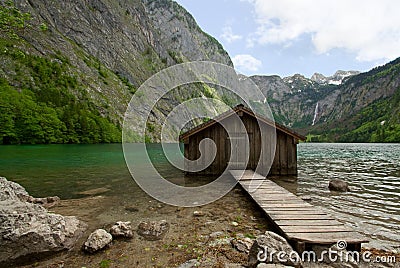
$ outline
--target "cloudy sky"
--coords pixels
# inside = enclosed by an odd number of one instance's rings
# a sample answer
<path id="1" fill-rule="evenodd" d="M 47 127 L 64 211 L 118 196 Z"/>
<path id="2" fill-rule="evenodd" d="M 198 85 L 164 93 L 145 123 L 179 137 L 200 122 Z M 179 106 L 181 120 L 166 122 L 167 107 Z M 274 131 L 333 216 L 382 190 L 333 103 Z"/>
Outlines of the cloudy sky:
<path id="1" fill-rule="evenodd" d="M 400 56 L 400 1 L 395 0 L 249 0 L 175 0 L 192 14 L 202 29 L 218 39 L 231 56 L 237 70 L 245 75 L 262 74 L 277 74 L 283 77 L 299 73 L 309 77 L 316 72 L 329 76 L 337 70 L 353 70 L 366 71 L 376 66 L 381 65 Z"/>

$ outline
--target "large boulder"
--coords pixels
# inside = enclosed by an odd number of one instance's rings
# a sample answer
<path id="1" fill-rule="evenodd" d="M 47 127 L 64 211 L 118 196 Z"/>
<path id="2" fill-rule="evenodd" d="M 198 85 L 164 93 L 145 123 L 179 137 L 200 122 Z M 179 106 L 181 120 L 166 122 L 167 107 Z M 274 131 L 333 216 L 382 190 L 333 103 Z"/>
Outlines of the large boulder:
<path id="1" fill-rule="evenodd" d="M 161 240 L 169 229 L 169 224 L 164 220 L 160 220 L 162 221 L 143 221 L 139 223 L 137 233 L 141 236 L 148 240 L 154 241 L 155 240 Z"/>
<path id="2" fill-rule="evenodd" d="M 342 180 L 338 179 L 334 179 L 329 182 L 329 187 L 328 185 L 329 190 L 333 191 L 344 192 L 350 191 L 350 189 L 348 183 Z"/>
<path id="3" fill-rule="evenodd" d="M 96 230 L 90 234 L 87 240 L 84 244 L 84 245 L 83 249 L 88 252 L 90 253 L 94 253 L 104 248 L 109 245 L 112 241 L 112 235 L 103 229 L 98 229 Z"/>
<path id="4" fill-rule="evenodd" d="M 40 257 L 40 254 L 48 255 L 50 253 L 71 249 L 83 233 L 86 228 L 86 224 L 72 216 L 66 216 L 50 213 L 41 205 L 26 201 L 32 198 L 21 185 L 0 177 L 0 263 L 11 262 L 21 257 L 34 255 Z"/>
<path id="5" fill-rule="evenodd" d="M 10 181 L 3 177 L 0 177 L 0 200 L 12 199 L 14 200 L 18 199 L 19 201 L 32 203 L 41 205 L 48 208 L 53 206 L 57 204 L 60 200 L 60 198 L 56 196 L 40 198 L 33 197 L 29 195 L 29 194 L 22 186 L 17 183 Z"/>
<path id="6" fill-rule="evenodd" d="M 131 225 L 131 222 L 126 222 L 118 221 L 110 228 L 110 232 L 113 237 L 119 237 L 128 238 L 132 238 L 133 236 Z"/>
<path id="7" fill-rule="evenodd" d="M 297 252 L 293 250 L 289 243 L 282 237 L 272 232 L 268 231 L 263 235 L 261 235 L 256 238 L 249 252 L 248 267 L 256 267 L 261 263 L 280 264 L 298 267 L 302 267 L 302 263 L 300 257 Z"/>
<path id="8" fill-rule="evenodd" d="M 14 182 L 10 181 L 3 177 L 0 177 L 0 201 L 2 201 L 10 199 L 14 200 L 23 198 L 27 198 L 29 195 L 25 189 L 20 185 Z"/>

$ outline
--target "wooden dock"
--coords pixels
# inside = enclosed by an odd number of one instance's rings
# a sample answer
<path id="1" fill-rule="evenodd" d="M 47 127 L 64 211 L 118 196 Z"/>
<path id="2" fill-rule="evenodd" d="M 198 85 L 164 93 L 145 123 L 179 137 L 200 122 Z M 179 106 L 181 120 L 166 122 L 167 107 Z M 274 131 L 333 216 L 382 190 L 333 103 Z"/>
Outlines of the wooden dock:
<path id="1" fill-rule="evenodd" d="M 299 253 L 309 249 L 313 245 L 330 245 L 335 244 L 339 241 L 347 241 L 347 250 L 352 250 L 361 251 L 361 243 L 369 242 L 364 237 L 315 206 L 311 205 L 287 190 L 261 175 L 250 170 L 231 170 L 230 173 L 239 183 L 243 188 L 266 214 L 268 218 L 280 233 Z"/>

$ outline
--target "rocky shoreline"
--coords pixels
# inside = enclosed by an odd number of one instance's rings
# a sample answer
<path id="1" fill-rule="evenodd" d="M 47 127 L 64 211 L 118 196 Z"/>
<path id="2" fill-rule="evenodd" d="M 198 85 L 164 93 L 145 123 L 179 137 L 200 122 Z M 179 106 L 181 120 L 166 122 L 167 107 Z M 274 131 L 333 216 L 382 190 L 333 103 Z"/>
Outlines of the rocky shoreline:
<path id="1" fill-rule="evenodd" d="M 70 200 L 46 199 L 55 202 L 43 202 L 44 198 L 38 199 L 30 197 L 23 187 L 4 178 L 0 178 L 0 253 L 1 267 L 19 266 L 24 267 L 46 267 L 178 267 L 184 268 L 195 267 L 371 267 L 378 267 L 373 264 L 361 263 L 330 263 L 326 261 L 319 263 L 283 262 L 273 258 L 269 264 L 259 262 L 256 255 L 265 247 L 290 254 L 292 249 L 285 239 L 272 232 L 262 213 L 249 201 L 241 188 L 236 188 L 226 196 L 212 204 L 197 208 L 180 208 L 168 206 L 151 199 L 142 201 L 149 206 L 136 206 L 133 202 L 119 203 L 109 197 L 99 195 L 81 199 Z M 389 253 L 375 250 L 373 254 L 384 255 Z M 43 205 L 50 206 L 54 212 L 49 212 Z M 399 267 L 397 263 L 381 267 Z M 59 214 L 76 216 L 62 216 Z"/>
<path id="2" fill-rule="evenodd" d="M 59 199 L 55 197 L 45 198 L 35 198 L 30 196 L 22 186 L 16 183 L 6 180 L 6 178 L 0 177 L 0 259 L 0 264 L 15 261 L 21 258 L 28 258 L 33 255 L 37 256 L 44 255 L 64 250 L 69 250 L 73 248 L 78 240 L 84 232 L 86 228 L 86 224 L 73 216 L 64 216 L 57 214 L 49 213 L 45 207 L 53 206 Z"/>

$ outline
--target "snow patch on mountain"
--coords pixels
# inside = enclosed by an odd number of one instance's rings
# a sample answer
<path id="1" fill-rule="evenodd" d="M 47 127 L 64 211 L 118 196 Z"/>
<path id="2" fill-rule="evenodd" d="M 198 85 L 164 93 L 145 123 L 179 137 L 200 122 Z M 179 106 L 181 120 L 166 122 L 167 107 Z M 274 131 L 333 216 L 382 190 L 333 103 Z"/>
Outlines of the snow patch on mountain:
<path id="1" fill-rule="evenodd" d="M 359 71 L 346 71 L 340 70 L 334 73 L 334 75 L 327 77 L 326 77 L 322 74 L 318 73 L 314 73 L 312 77 L 311 76 L 311 80 L 318 83 L 318 84 L 325 85 L 330 84 L 334 85 L 338 85 L 342 84 L 345 80 L 352 76 L 356 75 L 360 73 Z"/>

